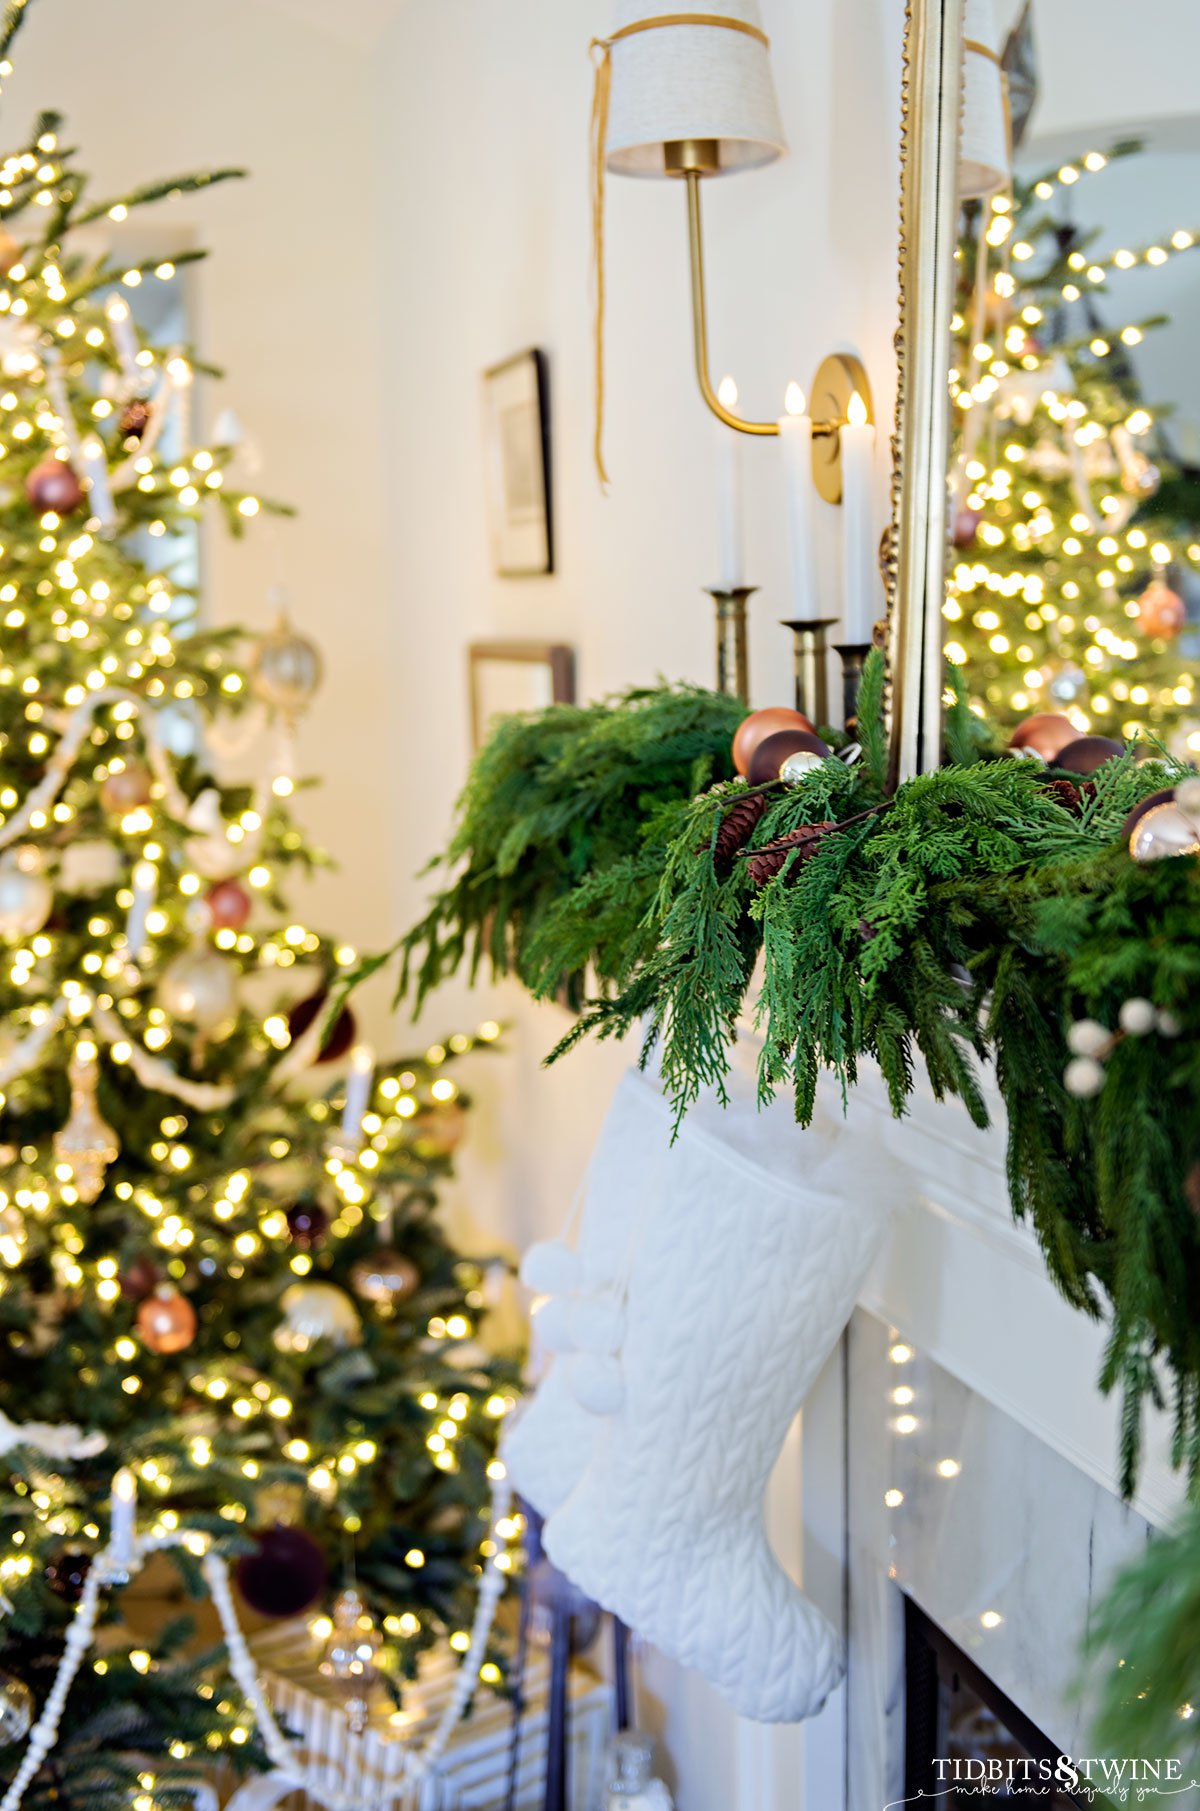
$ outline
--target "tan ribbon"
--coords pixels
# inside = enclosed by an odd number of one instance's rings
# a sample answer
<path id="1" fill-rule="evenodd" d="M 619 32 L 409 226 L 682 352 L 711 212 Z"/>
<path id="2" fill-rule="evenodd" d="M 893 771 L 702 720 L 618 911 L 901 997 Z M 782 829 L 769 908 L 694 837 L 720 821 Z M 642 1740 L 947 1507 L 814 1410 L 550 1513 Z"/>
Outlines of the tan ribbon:
<path id="1" fill-rule="evenodd" d="M 607 487 L 608 480 L 603 457 L 605 279 L 604 274 L 604 174 L 612 76 L 611 53 L 614 43 L 648 30 L 668 27 L 702 25 L 737 31 L 769 47 L 769 38 L 758 26 L 733 16 L 689 12 L 658 15 L 632 22 L 606 38 L 593 39 L 589 48 L 595 62 L 595 80 L 591 121 L 591 189 L 595 278 L 595 419 L 594 458 L 601 485 Z"/>

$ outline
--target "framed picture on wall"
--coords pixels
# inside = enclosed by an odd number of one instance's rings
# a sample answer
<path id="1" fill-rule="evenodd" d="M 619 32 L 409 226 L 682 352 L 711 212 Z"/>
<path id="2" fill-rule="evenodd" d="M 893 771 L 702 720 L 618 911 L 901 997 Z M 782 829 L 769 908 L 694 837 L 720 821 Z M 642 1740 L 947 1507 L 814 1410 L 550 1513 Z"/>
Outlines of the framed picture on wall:
<path id="1" fill-rule="evenodd" d="M 483 383 L 485 451 L 488 512 L 495 570 L 500 576 L 534 576 L 553 572 L 553 548 L 547 362 L 543 352 L 532 348 L 486 370 Z"/>
<path id="2" fill-rule="evenodd" d="M 468 664 L 473 747 L 478 748 L 497 717 L 542 709 L 553 703 L 573 703 L 575 695 L 574 649 L 564 644 L 517 641 L 475 642 L 468 647 Z"/>

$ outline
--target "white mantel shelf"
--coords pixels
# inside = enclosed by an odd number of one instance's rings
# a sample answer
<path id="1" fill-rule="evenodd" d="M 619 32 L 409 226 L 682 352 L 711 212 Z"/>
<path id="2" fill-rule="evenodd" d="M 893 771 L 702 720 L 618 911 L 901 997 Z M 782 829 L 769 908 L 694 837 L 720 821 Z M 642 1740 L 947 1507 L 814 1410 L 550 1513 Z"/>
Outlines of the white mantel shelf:
<path id="1" fill-rule="evenodd" d="M 889 1235 L 863 1288 L 861 1305 L 1104 1487 L 1119 1495 L 1119 1394 L 1103 1397 L 1098 1386 L 1108 1328 L 1070 1306 L 1053 1285 L 1031 1227 L 1012 1218 L 1005 1172 L 1006 1129 L 1003 1103 L 993 1085 L 988 1089 L 989 1129 L 974 1128 L 959 1100 L 937 1101 L 923 1072 L 918 1078 L 906 1120 L 894 1120 L 881 1075 L 872 1068 L 864 1073 L 850 1105 L 852 1121 L 861 1136 L 876 1139 L 896 1158 L 896 1189 Z M 1170 1419 L 1165 1413 L 1148 1408 L 1141 1475 L 1133 1506 L 1157 1526 L 1170 1521 L 1184 1500 L 1184 1479 L 1170 1466 Z M 822 1085 L 828 1110 L 840 1111 L 840 1093 L 831 1079 Z"/>

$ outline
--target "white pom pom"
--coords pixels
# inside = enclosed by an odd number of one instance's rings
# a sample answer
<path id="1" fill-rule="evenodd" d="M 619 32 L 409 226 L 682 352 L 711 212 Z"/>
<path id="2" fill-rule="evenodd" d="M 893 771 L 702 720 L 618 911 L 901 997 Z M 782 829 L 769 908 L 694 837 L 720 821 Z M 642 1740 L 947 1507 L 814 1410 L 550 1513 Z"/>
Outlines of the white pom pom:
<path id="1" fill-rule="evenodd" d="M 570 1305 L 567 1299 L 561 1296 L 547 1296 L 533 1306 L 532 1321 L 534 1335 L 543 1349 L 555 1353 L 570 1352 L 574 1346 L 570 1318 Z"/>
<path id="2" fill-rule="evenodd" d="M 1180 1035 L 1182 1027 L 1176 1015 L 1167 1010 L 1162 1010 L 1157 1013 L 1157 1026 L 1161 1035 L 1170 1038 L 1174 1038 Z"/>
<path id="3" fill-rule="evenodd" d="M 565 1361 L 568 1385 L 580 1405 L 593 1414 L 603 1416 L 616 1414 L 623 1405 L 625 1394 L 624 1382 L 620 1366 L 616 1359 L 583 1352 Z"/>
<path id="4" fill-rule="evenodd" d="M 1192 816 L 1200 816 L 1200 776 L 1192 776 L 1179 783 L 1174 790 L 1175 802 L 1183 811 Z"/>
<path id="5" fill-rule="evenodd" d="M 520 1267 L 520 1279 L 527 1287 L 539 1294 L 556 1295 L 573 1292 L 579 1287 L 580 1265 L 576 1252 L 560 1240 L 548 1240 L 534 1243 L 526 1253 Z"/>
<path id="6" fill-rule="evenodd" d="M 1077 1056 L 1069 1062 L 1064 1073 L 1064 1084 L 1068 1093 L 1077 1098 L 1085 1099 L 1094 1097 L 1100 1092 L 1104 1084 L 1104 1071 L 1100 1063 L 1088 1056 Z"/>
<path id="7" fill-rule="evenodd" d="M 576 1297 L 571 1306 L 571 1326 L 574 1344 L 579 1351 L 609 1356 L 617 1352 L 623 1340 L 625 1331 L 625 1315 L 623 1305 L 614 1294 Z"/>
<path id="8" fill-rule="evenodd" d="M 1132 997 L 1123 1003 L 1119 1011 L 1118 1018 L 1121 1029 L 1130 1035 L 1140 1037 L 1148 1035 L 1157 1025 L 1157 1013 L 1151 1001 L 1141 997 Z"/>
<path id="9" fill-rule="evenodd" d="M 1067 1044 L 1073 1054 L 1082 1057 L 1098 1058 L 1107 1048 L 1111 1040 L 1110 1034 L 1104 1026 L 1091 1019 L 1083 1019 L 1072 1024 L 1067 1033 Z"/>

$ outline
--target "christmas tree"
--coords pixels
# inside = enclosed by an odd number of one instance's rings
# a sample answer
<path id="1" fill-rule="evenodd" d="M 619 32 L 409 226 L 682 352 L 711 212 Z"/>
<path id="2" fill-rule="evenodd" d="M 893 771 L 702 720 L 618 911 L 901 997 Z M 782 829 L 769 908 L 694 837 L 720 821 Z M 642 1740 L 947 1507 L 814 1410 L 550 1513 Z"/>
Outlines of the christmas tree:
<path id="1" fill-rule="evenodd" d="M 235 448 L 191 437 L 197 359 L 189 345 L 153 345 L 136 324 L 138 286 L 169 281 L 183 258 L 115 269 L 96 247 L 96 225 L 239 172 L 185 177 L 96 201 L 52 113 L 0 165 L 0 1181 L 0 1452 L 0 1780 L 5 1806 L 120 1808 L 183 1804 L 205 1761 L 261 1758 L 249 1708 L 216 1656 L 193 1654 L 179 1625 L 140 1641 L 125 1632 L 120 1585 L 105 1570 L 94 1634 L 79 1621 L 113 1546 L 168 1546 L 193 1589 L 211 1552 L 234 1557 L 244 1601 L 266 1617 L 310 1613 L 335 1675 L 361 1696 L 363 1672 L 398 1683 L 427 1644 L 445 1636 L 490 1681 L 496 1660 L 470 1639 L 479 1579 L 509 1562 L 487 1519 L 511 1375 L 476 1344 L 483 1278 L 448 1246 L 432 1208 L 464 1120 L 454 1060 L 498 1035 L 495 1025 L 383 1065 L 356 1043 L 348 988 L 369 964 L 287 911 L 284 882 L 316 860 L 291 816 L 290 729 L 320 676 L 316 650 L 283 620 L 239 661 L 240 635 L 200 626 L 186 537 L 206 507 L 242 532 L 266 504 L 237 483 Z M 258 784 L 227 783 L 210 753 L 210 724 L 265 704 L 272 753 Z M 53 1681 L 73 1645 L 82 1664 L 68 1692 Z M 6 59 L 25 10 L 12 5 L 0 34 Z"/>
<path id="2" fill-rule="evenodd" d="M 955 549 L 946 612 L 946 658 L 963 669 L 975 709 L 1002 726 L 1036 713 L 1063 713 L 1079 731 L 1130 739 L 1148 732 L 1183 754 L 1200 749 L 1184 591 L 1188 572 L 1200 562 L 1200 477 L 1177 470 L 1171 458 L 1168 410 L 1151 406 L 1139 391 L 1135 350 L 1165 317 L 1119 318 L 1111 287 L 1113 274 L 1156 267 L 1193 249 L 1200 235 L 1183 225 L 1160 244 L 1098 248 L 1100 230 L 1084 230 L 1067 219 L 1065 201 L 1098 180 L 1114 158 L 1137 154 L 1138 145 L 1127 142 L 1039 175 L 963 212 L 951 379 L 955 445 L 952 485 Z"/>

